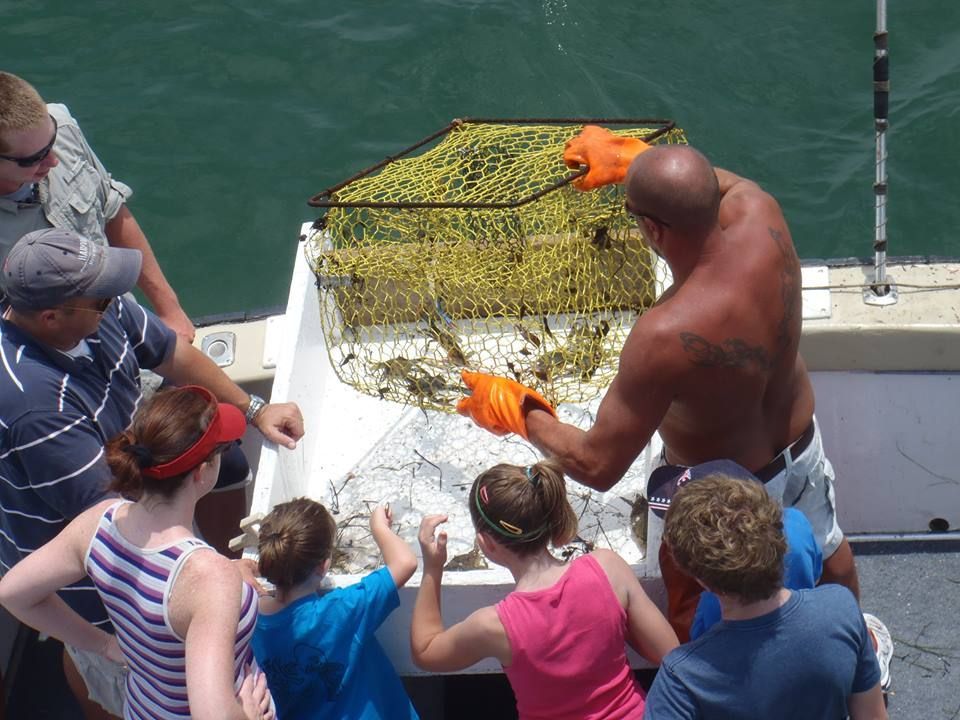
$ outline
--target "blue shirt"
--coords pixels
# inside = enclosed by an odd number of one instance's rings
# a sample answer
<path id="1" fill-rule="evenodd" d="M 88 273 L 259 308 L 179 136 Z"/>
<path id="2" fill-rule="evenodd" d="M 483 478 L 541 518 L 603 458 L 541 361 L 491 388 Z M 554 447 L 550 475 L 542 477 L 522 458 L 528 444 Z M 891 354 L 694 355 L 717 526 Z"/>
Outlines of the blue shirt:
<path id="1" fill-rule="evenodd" d="M 105 459 L 105 442 L 127 428 L 140 401 L 140 368 L 155 368 L 174 350 L 176 335 L 148 311 L 129 298 L 118 298 L 104 315 L 96 332 L 86 338 L 91 356 L 75 358 L 35 340 L 9 321 L 0 320 L 0 573 L 50 540 L 78 514 L 105 497 L 111 475 Z M 88 620 L 98 624 L 107 623 L 107 615 L 90 581 L 85 579 L 60 593 L 67 603 Z"/>
<path id="2" fill-rule="evenodd" d="M 815 589 L 792 591 L 788 602 L 772 612 L 749 620 L 719 622 L 698 639 L 675 649 L 665 657 L 647 697 L 644 720 L 742 720 L 764 718 L 783 720 L 838 720 L 847 716 L 847 699 L 851 694 L 868 691 L 880 682 L 880 668 L 862 614 L 851 592 L 840 585 L 825 585 Z"/>
<path id="3" fill-rule="evenodd" d="M 785 508 L 783 512 L 784 533 L 787 544 L 783 586 L 790 590 L 809 589 L 815 587 L 822 572 L 822 554 L 813 532 L 812 527 L 802 512 L 794 508 Z M 718 598 L 712 592 L 704 591 L 701 595 L 690 631 L 690 638 L 695 640 L 715 624 L 721 621 L 721 609 Z"/>
<path id="4" fill-rule="evenodd" d="M 301 598 L 274 614 L 260 614 L 252 643 L 257 662 L 264 671 L 277 708 L 277 717 L 283 720 L 326 717 L 348 720 L 404 719 L 417 720 L 418 716 L 389 660 L 373 633 L 399 604 L 397 589 L 388 569 L 384 567 L 374 572 L 355 585 Z"/>

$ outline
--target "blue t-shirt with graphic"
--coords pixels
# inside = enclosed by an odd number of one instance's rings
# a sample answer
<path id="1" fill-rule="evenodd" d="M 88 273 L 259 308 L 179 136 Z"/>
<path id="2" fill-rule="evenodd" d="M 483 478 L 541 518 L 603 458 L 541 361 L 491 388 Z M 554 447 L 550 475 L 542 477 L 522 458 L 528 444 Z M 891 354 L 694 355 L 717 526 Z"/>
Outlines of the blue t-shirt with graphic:
<path id="1" fill-rule="evenodd" d="M 783 586 L 790 590 L 809 589 L 815 587 L 822 573 L 823 559 L 811 525 L 802 512 L 794 508 L 785 508 L 783 512 L 784 533 L 787 544 L 787 550 L 784 560 L 785 565 Z M 721 609 L 717 595 L 705 590 L 701 595 L 690 631 L 690 639 L 696 639 L 721 620 Z"/>
<path id="2" fill-rule="evenodd" d="M 881 670 L 863 617 L 853 595 L 843 586 L 828 584 L 814 589 L 792 591 L 786 603 L 772 612 L 747 620 L 719 622 L 700 637 L 670 652 L 664 659 L 646 699 L 644 720 L 752 720 L 756 718 L 777 718 L 781 720 L 839 719 L 847 716 L 847 700 L 851 694 L 868 691 L 879 683 Z"/>
<path id="3" fill-rule="evenodd" d="M 373 633 L 399 604 L 397 589 L 388 569 L 384 567 L 372 573 L 355 585 L 301 598 L 275 614 L 260 614 L 252 641 L 257 662 L 266 674 L 280 720 L 326 717 L 350 720 L 419 720 L 398 676 Z"/>

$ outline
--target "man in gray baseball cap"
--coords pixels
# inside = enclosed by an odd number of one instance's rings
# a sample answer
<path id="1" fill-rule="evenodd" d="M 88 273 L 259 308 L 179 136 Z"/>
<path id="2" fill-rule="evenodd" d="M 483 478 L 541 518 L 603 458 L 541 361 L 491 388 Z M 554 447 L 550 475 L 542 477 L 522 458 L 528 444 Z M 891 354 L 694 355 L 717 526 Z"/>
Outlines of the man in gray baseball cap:
<path id="1" fill-rule="evenodd" d="M 38 310 L 56 307 L 77 298 L 100 300 L 113 298 L 129 291 L 137 284 L 143 258 L 138 250 L 99 245 L 71 231 L 50 228 L 30 232 L 17 242 L 5 260 L 3 267 L 2 287 L 10 305 L 17 310 Z"/>
<path id="2" fill-rule="evenodd" d="M 25 235 L 14 245 L 3 264 L 0 284 L 9 306 L 4 317 L 39 342 L 62 352 L 82 351 L 89 356 L 89 347 L 86 338 L 97 331 L 104 316 L 115 298 L 128 292 L 136 285 L 141 265 L 141 254 L 138 250 L 99 245 L 72 231 L 51 228 L 31 232 Z"/>

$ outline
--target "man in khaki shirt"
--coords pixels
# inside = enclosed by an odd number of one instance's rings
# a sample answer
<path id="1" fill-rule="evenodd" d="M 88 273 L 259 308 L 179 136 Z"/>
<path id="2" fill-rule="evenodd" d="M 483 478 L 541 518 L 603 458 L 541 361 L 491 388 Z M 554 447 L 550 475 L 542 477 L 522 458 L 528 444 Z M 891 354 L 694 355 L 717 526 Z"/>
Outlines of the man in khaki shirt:
<path id="1" fill-rule="evenodd" d="M 182 308 L 175 292 L 165 278 L 148 241 L 126 203 L 133 192 L 128 186 L 112 178 L 88 144 L 78 124 L 64 104 L 46 104 L 34 88 L 18 76 L 0 71 L 0 263 L 18 239 L 30 231 L 52 227 L 75 231 L 98 243 L 141 250 L 143 265 L 138 284 L 162 321 L 190 342 L 195 337 L 193 324 Z"/>

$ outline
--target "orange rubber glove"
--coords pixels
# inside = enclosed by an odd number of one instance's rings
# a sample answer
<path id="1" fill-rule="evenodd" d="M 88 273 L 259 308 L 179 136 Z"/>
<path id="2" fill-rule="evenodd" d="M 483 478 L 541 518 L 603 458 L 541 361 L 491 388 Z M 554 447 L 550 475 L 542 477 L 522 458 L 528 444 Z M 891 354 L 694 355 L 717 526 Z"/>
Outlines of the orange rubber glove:
<path id="1" fill-rule="evenodd" d="M 510 433 L 518 434 L 527 439 L 524 404 L 525 399 L 536 407 L 545 411 L 556 417 L 556 413 L 549 403 L 539 393 L 511 379 L 463 370 L 461 374 L 463 381 L 472 394 L 459 400 L 457 407 L 457 412 L 472 419 L 476 424 L 494 434 L 500 436 Z"/>
<path id="2" fill-rule="evenodd" d="M 582 191 L 591 190 L 605 185 L 623 182 L 628 168 L 634 157 L 652 147 L 640 139 L 623 137 L 616 135 L 607 129 L 592 125 L 586 125 L 580 134 L 567 141 L 563 155 L 564 163 L 573 170 L 585 165 L 589 167 L 589 171 L 573 182 L 574 187 Z"/>

